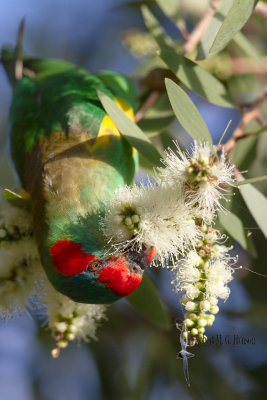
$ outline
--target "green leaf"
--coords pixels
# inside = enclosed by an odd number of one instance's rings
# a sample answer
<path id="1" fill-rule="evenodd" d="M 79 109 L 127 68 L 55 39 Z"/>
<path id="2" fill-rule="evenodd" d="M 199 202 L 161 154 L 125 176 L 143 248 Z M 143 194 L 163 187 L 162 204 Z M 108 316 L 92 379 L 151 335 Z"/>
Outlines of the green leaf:
<path id="1" fill-rule="evenodd" d="M 172 49 L 160 51 L 160 57 L 178 78 L 186 87 L 212 103 L 226 107 L 235 107 L 226 89 L 223 84 L 208 72 L 197 64 L 190 60 L 178 54 Z"/>
<path id="2" fill-rule="evenodd" d="M 231 162 L 237 166 L 239 170 L 243 170 L 248 168 L 251 163 L 255 160 L 256 154 L 257 145 L 259 137 L 258 135 L 252 135 L 238 141 L 237 142 L 233 150 L 230 154 L 230 158 Z M 247 127 L 249 131 L 257 129 L 259 125 L 257 121 L 253 120 Z"/>
<path id="3" fill-rule="evenodd" d="M 100 100 L 104 108 L 108 114 L 123 136 L 127 139 L 129 143 L 139 151 L 153 166 L 157 166 L 161 165 L 160 158 L 161 160 L 161 156 L 156 148 L 149 139 L 142 131 L 114 102 L 108 96 L 98 90 L 97 92 Z"/>
<path id="4" fill-rule="evenodd" d="M 139 153 L 139 167 L 143 169 L 147 175 L 148 175 L 154 179 L 155 179 L 155 175 L 153 167 L 150 162 L 146 161 L 148 160 L 142 156 L 143 155 Z"/>
<path id="5" fill-rule="evenodd" d="M 261 55 L 258 51 L 256 47 L 250 42 L 242 32 L 238 32 L 233 39 L 233 42 L 247 55 L 252 58 L 253 58 L 261 65 L 266 69 L 266 64 L 263 59 Z"/>
<path id="6" fill-rule="evenodd" d="M 144 317 L 153 323 L 162 328 L 168 329 L 171 325 L 170 318 L 168 314 L 164 309 L 162 305 L 155 285 L 150 276 L 145 272 L 141 283 L 139 287 L 132 293 L 126 298 L 134 308 Z"/>
<path id="7" fill-rule="evenodd" d="M 251 178 L 246 180 L 245 179 L 241 181 L 237 182 L 237 186 L 245 185 L 247 184 L 259 182 L 266 180 L 267 180 L 267 175 L 264 176 Z"/>
<path id="8" fill-rule="evenodd" d="M 148 110 L 144 116 L 137 125 L 142 129 L 142 131 L 146 133 L 148 137 L 152 137 L 157 135 L 164 130 L 170 125 L 174 118 L 173 111 L 170 105 L 170 103 L 166 92 L 163 92 L 159 97 L 153 106 Z"/>
<path id="9" fill-rule="evenodd" d="M 267 198 L 258 190 L 250 184 L 240 186 L 240 192 L 250 212 L 260 228 L 267 239 Z M 244 181 L 243 177 L 239 174 L 239 181 Z"/>
<path id="10" fill-rule="evenodd" d="M 153 14 L 149 9 L 148 7 L 142 5 L 141 10 L 144 21 L 145 24 L 151 35 L 154 39 L 158 45 L 160 49 L 167 49 L 172 48 L 174 47 L 174 43 L 171 38 L 167 35 L 156 18 Z"/>
<path id="11" fill-rule="evenodd" d="M 222 226 L 232 238 L 236 240 L 244 249 L 248 251 L 255 257 L 256 257 L 256 251 L 253 245 L 251 238 L 247 237 L 242 220 L 236 215 L 234 213 L 227 211 L 227 213 L 220 211 L 218 213 L 219 222 Z"/>
<path id="12" fill-rule="evenodd" d="M 13 206 L 21 208 L 28 208 L 29 206 L 29 200 L 25 199 L 20 195 L 6 188 L 5 190 L 4 188 L 4 198 Z"/>
<path id="13" fill-rule="evenodd" d="M 180 123 L 189 135 L 195 140 L 203 140 L 211 144 L 212 144 L 212 140 L 208 129 L 202 117 L 194 104 L 189 97 L 182 88 L 169 79 L 166 79 L 166 86 L 168 95 L 173 109 L 176 116 Z"/>
<path id="14" fill-rule="evenodd" d="M 179 2 L 176 0 L 156 0 L 156 2 L 162 10 L 167 16 L 175 21 L 179 19 L 180 15 L 179 10 Z"/>
<path id="15" fill-rule="evenodd" d="M 147 28 L 157 43 L 160 51 L 159 55 L 164 62 L 168 67 L 186 87 L 204 98 L 210 102 L 226 107 L 233 107 L 233 103 L 227 92 L 227 91 L 224 85 L 207 71 L 194 62 L 179 54 L 175 51 L 173 43 L 169 37 L 167 37 L 155 16 L 146 7 L 142 7 L 143 18 Z"/>
<path id="16" fill-rule="evenodd" d="M 227 45 L 248 20 L 251 15 L 258 0 L 222 0 L 207 29 L 200 43 L 198 55 L 197 59 L 207 58 L 217 53 L 226 47 Z"/>

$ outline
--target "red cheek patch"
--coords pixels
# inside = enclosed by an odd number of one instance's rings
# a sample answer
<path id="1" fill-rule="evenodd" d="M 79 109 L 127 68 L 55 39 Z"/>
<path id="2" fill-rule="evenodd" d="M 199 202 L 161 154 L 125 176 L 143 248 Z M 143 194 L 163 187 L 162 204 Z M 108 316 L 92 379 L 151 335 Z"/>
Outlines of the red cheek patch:
<path id="1" fill-rule="evenodd" d="M 99 281 L 105 284 L 105 286 L 110 287 L 115 294 L 119 296 L 127 296 L 132 292 L 138 287 L 142 280 L 142 275 L 138 274 L 130 273 L 125 262 L 126 261 L 122 258 L 113 259 L 110 259 L 113 263 L 99 271 L 99 276 L 98 281 Z"/>
<path id="2" fill-rule="evenodd" d="M 87 254 L 82 251 L 81 245 L 77 243 L 67 239 L 63 239 L 57 241 L 50 249 L 51 254 L 53 262 L 57 271 L 65 275 L 75 275 L 80 273 L 84 271 L 92 260 L 99 257 L 92 254 Z"/>

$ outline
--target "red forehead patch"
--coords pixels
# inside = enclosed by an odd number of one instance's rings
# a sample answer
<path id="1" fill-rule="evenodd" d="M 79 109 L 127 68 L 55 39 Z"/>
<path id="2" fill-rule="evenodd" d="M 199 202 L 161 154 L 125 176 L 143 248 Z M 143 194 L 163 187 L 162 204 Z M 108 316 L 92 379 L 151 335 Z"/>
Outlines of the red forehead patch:
<path id="1" fill-rule="evenodd" d="M 142 278 L 142 275 L 133 273 L 130 272 L 127 267 L 126 260 L 123 258 L 111 258 L 105 261 L 111 261 L 111 264 L 104 268 L 99 271 L 99 276 L 98 281 L 105 283 L 105 286 L 110 287 L 115 294 L 119 296 L 127 296 L 137 288 L 141 282 Z"/>
<path id="2" fill-rule="evenodd" d="M 63 239 L 57 241 L 50 249 L 51 254 L 53 262 L 57 271 L 65 275 L 75 275 L 80 273 L 84 271 L 92 260 L 99 257 L 92 254 L 87 254 L 82 251 L 81 245 L 77 243 L 67 239 Z"/>

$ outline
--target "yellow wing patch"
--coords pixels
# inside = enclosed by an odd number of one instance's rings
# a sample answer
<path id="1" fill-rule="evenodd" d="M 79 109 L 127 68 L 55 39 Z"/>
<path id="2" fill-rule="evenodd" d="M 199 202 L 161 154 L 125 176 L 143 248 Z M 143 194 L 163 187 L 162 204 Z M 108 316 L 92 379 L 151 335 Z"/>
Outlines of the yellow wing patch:
<path id="1" fill-rule="evenodd" d="M 111 135 L 115 136 L 120 137 L 120 133 L 118 129 L 114 123 L 108 115 L 107 116 L 106 114 L 101 123 L 99 131 L 95 145 L 96 144 L 106 145 L 109 143 L 109 139 Z M 128 103 L 124 100 L 120 98 L 115 98 L 115 102 L 125 113 L 131 120 L 134 120 L 134 114 L 133 110 Z"/>

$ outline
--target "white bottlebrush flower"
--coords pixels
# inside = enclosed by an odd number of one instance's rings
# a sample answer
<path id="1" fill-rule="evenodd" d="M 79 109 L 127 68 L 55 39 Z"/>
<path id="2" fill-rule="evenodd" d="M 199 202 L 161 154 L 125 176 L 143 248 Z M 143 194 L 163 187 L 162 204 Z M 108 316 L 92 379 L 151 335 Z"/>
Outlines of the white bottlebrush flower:
<path id="1" fill-rule="evenodd" d="M 192 300 L 193 300 L 199 296 L 200 292 L 200 291 L 195 285 L 188 283 L 182 283 L 180 287 L 180 291 L 181 290 L 186 292 L 187 299 L 188 298 Z"/>
<path id="2" fill-rule="evenodd" d="M 189 340 L 190 344 L 193 345 L 198 342 L 205 342 L 206 336 L 204 335 L 206 327 L 212 326 L 215 318 L 214 315 L 219 312 L 218 301 L 218 297 L 226 301 L 229 296 L 230 290 L 226 283 L 232 280 L 232 276 L 234 269 L 231 265 L 237 261 L 227 253 L 231 249 L 215 243 L 215 239 L 221 238 L 220 232 L 204 224 L 200 227 L 203 234 L 202 240 L 197 240 L 194 250 L 189 251 L 173 270 L 176 275 L 172 282 L 175 286 L 176 291 L 184 291 L 184 294 L 180 300 L 186 311 L 183 322 L 183 327 L 186 336 Z"/>
<path id="3" fill-rule="evenodd" d="M 174 185 L 180 189 L 182 184 L 186 193 L 186 199 L 188 204 L 195 208 L 196 216 L 201 218 L 210 223 L 216 210 L 222 208 L 220 201 L 222 198 L 226 198 L 227 190 L 225 186 L 234 185 L 233 168 L 227 161 L 223 150 L 220 156 L 217 156 L 215 148 L 206 143 L 200 143 L 194 142 L 194 146 L 191 153 L 182 151 L 175 141 L 176 152 L 170 149 L 166 152 L 166 156 L 163 162 L 165 168 L 159 168 L 159 177 L 163 184 Z"/>
<path id="4" fill-rule="evenodd" d="M 197 253 L 196 251 L 192 250 L 191 250 L 186 254 L 186 258 L 184 262 L 185 262 L 187 266 L 198 267 L 202 260 L 201 258 Z"/>
<path id="5" fill-rule="evenodd" d="M 28 300 L 36 287 L 37 270 L 39 269 L 39 256 L 36 245 L 33 238 L 25 238 L 15 242 L 2 244 L 0 250 L 0 315 L 5 318 L 12 315 L 13 311 L 22 311 L 28 304 Z"/>
<path id="6" fill-rule="evenodd" d="M 32 230 L 32 221 L 31 214 L 28 210 L 21 208 L 16 207 L 12 205 L 1 195 L 0 204 L 0 226 L 2 233 L 2 239 L 12 238 L 15 234 L 15 239 L 20 235 L 27 235 L 31 234 Z M 6 235 L 3 235 L 4 231 L 6 232 Z"/>
<path id="7" fill-rule="evenodd" d="M 230 257 L 231 256 L 227 255 L 228 252 L 234 248 L 232 247 L 227 247 L 223 245 L 219 244 L 214 244 L 211 248 L 211 254 L 212 258 L 217 259 L 229 259 Z M 236 260 L 234 257 L 233 260 Z"/>
<path id="8" fill-rule="evenodd" d="M 182 193 L 175 188 L 155 184 L 151 184 L 147 187 L 135 184 L 131 187 L 124 187 L 119 189 L 110 203 L 107 207 L 106 215 L 102 222 L 103 231 L 107 239 L 114 248 L 120 251 L 131 248 L 140 251 L 144 246 L 148 248 L 152 246 L 156 248 L 156 260 L 159 260 L 164 266 L 164 261 L 173 256 L 179 254 L 183 254 L 188 248 L 193 246 L 196 238 L 200 236 L 200 228 L 197 226 L 192 218 L 192 210 L 185 202 Z"/>
<path id="9" fill-rule="evenodd" d="M 193 283 L 194 282 L 198 281 L 200 278 L 201 274 L 198 268 L 182 266 L 177 270 L 178 276 L 177 278 L 181 281 L 185 281 Z"/>
<path id="10" fill-rule="evenodd" d="M 225 300 L 229 297 L 230 293 L 230 291 L 229 287 L 223 284 L 223 282 L 216 282 L 208 280 L 205 285 L 206 293 L 208 295 L 221 298 L 221 299 Z"/>
<path id="11" fill-rule="evenodd" d="M 67 346 L 69 341 L 76 339 L 82 339 L 89 342 L 92 339 L 96 340 L 96 330 L 101 320 L 105 317 L 106 305 L 77 303 L 55 290 L 44 275 L 41 284 L 42 287 L 41 300 L 46 306 L 46 314 L 48 326 L 57 342 L 57 347 L 52 352 L 53 357 L 57 357 L 59 353 L 59 349 Z"/>
<path id="12" fill-rule="evenodd" d="M 221 282 L 225 284 L 232 280 L 233 268 L 229 267 L 226 261 L 221 260 L 217 260 L 213 263 L 210 263 L 208 268 L 206 272 L 206 275 L 209 281 L 216 282 Z"/>

